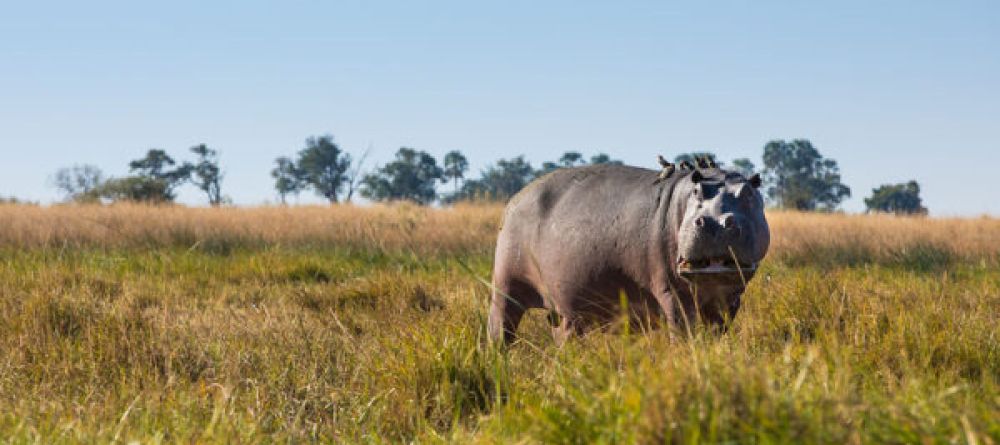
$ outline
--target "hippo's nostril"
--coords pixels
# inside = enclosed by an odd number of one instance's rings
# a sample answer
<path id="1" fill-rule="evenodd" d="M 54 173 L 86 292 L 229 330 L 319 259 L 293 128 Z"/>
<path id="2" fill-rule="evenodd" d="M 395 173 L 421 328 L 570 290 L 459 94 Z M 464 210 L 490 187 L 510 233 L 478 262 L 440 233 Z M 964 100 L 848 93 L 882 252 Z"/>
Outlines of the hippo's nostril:
<path id="1" fill-rule="evenodd" d="M 697 217 L 695 221 L 695 225 L 698 227 L 702 227 L 705 225 L 705 221 L 704 217 Z"/>

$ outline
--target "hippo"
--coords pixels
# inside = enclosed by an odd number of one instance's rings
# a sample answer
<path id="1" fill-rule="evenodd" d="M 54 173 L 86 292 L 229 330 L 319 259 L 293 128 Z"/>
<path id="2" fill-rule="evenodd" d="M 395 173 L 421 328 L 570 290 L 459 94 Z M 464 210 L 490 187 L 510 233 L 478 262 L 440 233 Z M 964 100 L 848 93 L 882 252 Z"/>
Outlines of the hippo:
<path id="1" fill-rule="evenodd" d="M 672 164 L 659 157 L 662 170 L 607 164 L 558 169 L 530 183 L 507 203 L 496 246 L 488 327 L 490 339 L 504 344 L 514 340 L 520 320 L 528 308 L 547 309 L 558 342 L 596 326 L 607 327 L 627 314 L 628 323 L 653 328 L 660 326 L 687 327 L 698 321 L 724 330 L 739 310 L 742 295 L 767 252 L 770 239 L 758 174 L 749 178 L 709 162 Z"/>

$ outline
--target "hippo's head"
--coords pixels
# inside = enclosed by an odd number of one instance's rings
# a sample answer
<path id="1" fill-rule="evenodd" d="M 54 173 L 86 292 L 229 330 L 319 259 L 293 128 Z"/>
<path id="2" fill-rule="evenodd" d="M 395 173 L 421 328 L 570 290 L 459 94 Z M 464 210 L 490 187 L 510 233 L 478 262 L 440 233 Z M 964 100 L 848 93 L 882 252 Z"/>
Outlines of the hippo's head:
<path id="1" fill-rule="evenodd" d="M 674 197 L 684 209 L 677 240 L 677 257 L 673 259 L 678 275 L 695 284 L 743 284 L 751 278 L 768 250 L 769 242 L 769 229 L 765 218 L 763 200 L 758 190 L 762 182 L 758 174 L 748 179 L 741 174 L 717 168 L 698 169 L 680 179 L 674 191 Z"/>

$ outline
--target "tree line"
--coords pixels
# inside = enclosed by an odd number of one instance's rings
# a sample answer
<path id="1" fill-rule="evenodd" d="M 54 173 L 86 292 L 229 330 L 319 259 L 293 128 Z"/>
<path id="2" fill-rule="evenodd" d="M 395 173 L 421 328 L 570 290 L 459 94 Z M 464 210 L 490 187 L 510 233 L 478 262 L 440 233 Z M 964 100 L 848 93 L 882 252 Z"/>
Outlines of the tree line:
<path id="1" fill-rule="evenodd" d="M 91 165 L 78 165 L 58 170 L 53 177 L 53 185 L 63 193 L 68 201 L 84 203 L 94 203 L 128 201 L 155 203 L 172 203 L 176 196 L 175 191 L 181 184 L 190 183 L 206 194 L 209 204 L 213 206 L 218 206 L 228 201 L 221 189 L 223 174 L 219 164 L 218 152 L 202 144 L 190 147 L 190 152 L 197 156 L 194 162 L 178 162 L 162 149 L 150 149 L 143 158 L 135 159 L 128 163 L 130 175 L 123 177 L 106 177 L 100 169 Z"/>
<path id="2" fill-rule="evenodd" d="M 499 159 L 478 172 L 478 176 L 469 177 L 469 161 L 459 150 L 446 153 L 440 161 L 428 152 L 402 146 L 391 161 L 363 172 L 367 151 L 356 158 L 337 144 L 330 134 L 307 138 L 304 146 L 292 155 L 277 157 L 269 174 L 282 205 L 291 197 L 309 190 L 331 203 L 351 202 L 356 194 L 375 202 L 408 201 L 423 205 L 435 203 L 450 204 L 462 201 L 506 201 L 533 180 L 560 168 L 600 164 L 622 164 L 604 152 L 588 157 L 577 151 L 566 151 L 557 160 L 543 162 L 537 169 L 522 156 Z M 107 177 L 96 167 L 85 165 L 59 169 L 52 180 L 68 201 L 91 203 L 127 201 L 162 203 L 173 202 L 177 187 L 189 183 L 204 193 L 210 206 L 219 206 L 229 201 L 222 193 L 223 176 L 218 152 L 202 144 L 189 148 L 194 160 L 178 162 L 162 149 L 150 149 L 144 157 L 129 162 L 129 176 Z M 738 158 L 726 164 L 709 151 L 696 151 L 675 155 L 674 162 L 708 160 L 748 177 L 759 172 L 763 179 L 765 199 L 774 207 L 807 211 L 835 211 L 852 190 L 842 182 L 838 162 L 825 156 L 807 139 L 771 140 L 763 146 L 760 170 L 750 158 Z M 903 183 L 883 185 L 873 190 L 871 196 L 863 200 L 869 212 L 924 214 L 928 211 L 922 204 L 919 185 L 915 180 Z"/>

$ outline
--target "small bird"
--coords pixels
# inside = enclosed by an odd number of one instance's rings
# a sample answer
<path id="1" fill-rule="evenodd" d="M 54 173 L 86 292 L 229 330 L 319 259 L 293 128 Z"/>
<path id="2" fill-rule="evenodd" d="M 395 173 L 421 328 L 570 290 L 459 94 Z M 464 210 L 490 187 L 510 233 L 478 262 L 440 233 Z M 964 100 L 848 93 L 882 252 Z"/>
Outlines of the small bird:
<path id="1" fill-rule="evenodd" d="M 658 177 L 656 183 L 667 179 L 674 173 L 675 169 L 675 165 L 667 161 L 661 155 L 657 155 L 658 163 L 663 167 L 661 172 Z"/>

